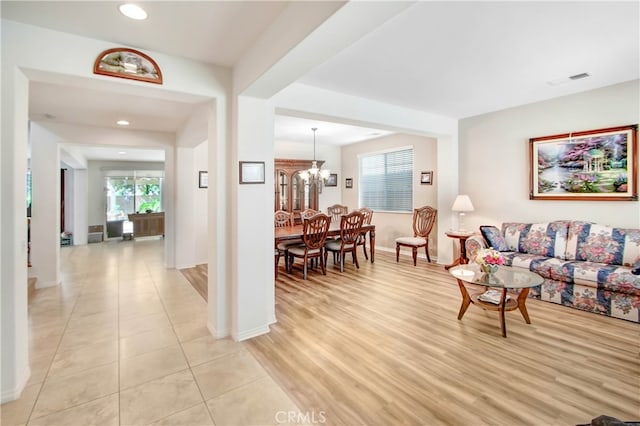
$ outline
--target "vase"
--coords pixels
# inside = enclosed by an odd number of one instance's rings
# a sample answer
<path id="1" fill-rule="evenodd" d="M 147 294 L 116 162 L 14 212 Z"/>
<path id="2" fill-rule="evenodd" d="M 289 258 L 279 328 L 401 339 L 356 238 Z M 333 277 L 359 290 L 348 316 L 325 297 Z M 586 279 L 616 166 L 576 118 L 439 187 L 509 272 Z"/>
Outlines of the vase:
<path id="1" fill-rule="evenodd" d="M 498 269 L 498 265 L 492 264 L 485 264 L 481 265 L 481 270 L 485 273 L 490 274 L 490 275 L 495 273 Z"/>

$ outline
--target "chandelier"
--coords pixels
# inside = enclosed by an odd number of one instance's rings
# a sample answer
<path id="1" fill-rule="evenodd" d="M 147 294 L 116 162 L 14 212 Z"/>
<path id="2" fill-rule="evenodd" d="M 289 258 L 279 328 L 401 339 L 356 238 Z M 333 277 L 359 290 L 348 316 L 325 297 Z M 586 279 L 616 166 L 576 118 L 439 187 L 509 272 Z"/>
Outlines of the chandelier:
<path id="1" fill-rule="evenodd" d="M 318 169 L 317 162 L 315 156 L 315 148 L 316 134 L 317 128 L 310 129 L 313 131 L 313 159 L 311 168 L 305 171 L 300 172 L 301 177 L 308 183 L 316 181 L 321 179 L 326 180 L 330 174 L 330 170 L 326 169 Z"/>

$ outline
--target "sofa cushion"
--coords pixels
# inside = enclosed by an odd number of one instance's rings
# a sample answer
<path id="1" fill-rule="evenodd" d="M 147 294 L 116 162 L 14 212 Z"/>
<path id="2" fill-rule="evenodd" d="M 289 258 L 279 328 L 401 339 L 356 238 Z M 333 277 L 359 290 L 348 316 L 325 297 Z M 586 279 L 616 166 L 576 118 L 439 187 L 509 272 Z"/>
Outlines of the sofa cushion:
<path id="1" fill-rule="evenodd" d="M 554 222 L 536 223 L 503 223 L 502 229 L 508 250 L 531 254 L 564 259 L 567 239 L 569 221 L 554 221 Z"/>
<path id="2" fill-rule="evenodd" d="M 640 297 L 640 276 L 631 273 L 631 268 L 617 265 L 613 265 L 584 261 L 568 261 L 563 267 L 563 281 L 593 287 L 607 291 L 623 293 Z M 569 276 L 573 279 L 568 280 Z"/>
<path id="3" fill-rule="evenodd" d="M 480 226 L 480 230 L 483 236 L 487 242 L 489 246 L 498 251 L 502 252 L 509 251 L 504 237 L 500 229 L 494 226 L 488 226 Z"/>
<path id="4" fill-rule="evenodd" d="M 636 275 L 640 275 L 640 260 L 638 260 L 632 267 L 632 274 Z"/>
<path id="5" fill-rule="evenodd" d="M 565 256 L 566 260 L 577 260 L 616 265 L 621 265 L 631 267 L 640 257 L 640 229 L 613 228 L 609 226 L 579 221 L 573 221 L 569 227 L 567 245 Z"/>

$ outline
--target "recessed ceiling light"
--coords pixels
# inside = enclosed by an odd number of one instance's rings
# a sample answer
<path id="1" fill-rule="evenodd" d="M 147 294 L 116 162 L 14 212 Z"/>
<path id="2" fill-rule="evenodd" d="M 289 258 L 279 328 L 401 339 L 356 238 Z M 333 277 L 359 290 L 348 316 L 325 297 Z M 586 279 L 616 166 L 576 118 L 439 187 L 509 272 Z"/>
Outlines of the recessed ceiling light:
<path id="1" fill-rule="evenodd" d="M 126 153 L 125 151 L 119 151 L 118 154 L 123 155 L 127 154 Z"/>
<path id="2" fill-rule="evenodd" d="M 589 73 L 584 72 L 566 77 L 564 77 L 548 81 L 547 80 L 547 84 L 552 86 L 556 86 L 568 83 L 574 81 L 590 77 Z"/>
<path id="3" fill-rule="evenodd" d="M 119 5 L 119 9 L 122 14 L 132 19 L 137 20 L 143 20 L 147 18 L 147 14 L 145 10 L 138 6 L 134 4 L 130 3 Z"/>
<path id="4" fill-rule="evenodd" d="M 130 124 L 129 121 L 125 120 L 118 120 L 117 123 L 118 125 L 123 126 L 128 126 Z"/>

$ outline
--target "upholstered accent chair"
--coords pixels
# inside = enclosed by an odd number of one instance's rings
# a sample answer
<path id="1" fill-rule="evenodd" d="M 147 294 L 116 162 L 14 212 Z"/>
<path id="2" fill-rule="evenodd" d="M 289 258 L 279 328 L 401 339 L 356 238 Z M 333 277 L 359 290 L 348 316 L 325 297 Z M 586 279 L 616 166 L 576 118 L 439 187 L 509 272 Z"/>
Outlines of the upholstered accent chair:
<path id="1" fill-rule="evenodd" d="M 356 210 L 351 213 L 341 216 L 340 233 L 340 238 L 327 241 L 325 245 L 325 265 L 329 251 L 334 253 L 334 262 L 335 264 L 337 254 L 340 262 L 340 271 L 344 272 L 344 261 L 346 253 L 351 252 L 354 264 L 359 268 L 359 264 L 357 258 L 357 244 L 360 237 L 364 216 L 360 211 Z"/>
<path id="2" fill-rule="evenodd" d="M 425 206 L 414 209 L 413 218 L 413 237 L 401 237 L 396 239 L 396 261 L 399 261 L 400 247 L 409 247 L 412 249 L 412 253 L 414 266 L 416 266 L 417 256 L 417 249 L 424 247 L 427 259 L 429 263 L 431 262 L 429 252 L 429 235 L 435 223 L 437 212 L 437 210 L 429 206 Z"/>
<path id="3" fill-rule="evenodd" d="M 330 217 L 322 213 L 319 213 L 304 220 L 303 225 L 303 237 L 302 235 L 303 244 L 294 246 L 288 248 L 288 265 L 291 270 L 295 259 L 300 257 L 303 261 L 303 278 L 307 280 L 307 271 L 310 260 L 318 259 L 323 273 L 326 276 L 326 271 L 324 259 L 324 248 L 330 224 Z"/>

